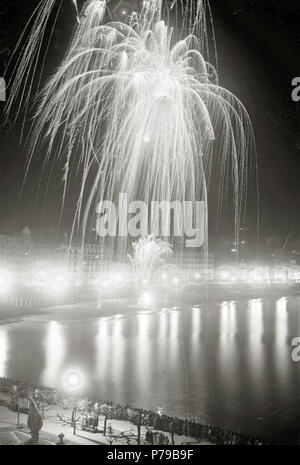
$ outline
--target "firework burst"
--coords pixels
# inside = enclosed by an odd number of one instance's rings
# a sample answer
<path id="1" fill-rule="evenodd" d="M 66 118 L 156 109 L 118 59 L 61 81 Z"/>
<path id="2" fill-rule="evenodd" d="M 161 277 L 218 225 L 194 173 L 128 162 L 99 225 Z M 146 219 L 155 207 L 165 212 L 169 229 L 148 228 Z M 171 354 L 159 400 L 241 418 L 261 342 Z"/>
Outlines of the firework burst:
<path id="1" fill-rule="evenodd" d="M 141 14 L 133 13 L 128 23 L 118 22 L 103 24 L 106 7 L 106 1 L 91 0 L 86 3 L 68 52 L 62 64 L 46 85 L 39 97 L 31 138 L 31 157 L 40 146 L 46 147 L 45 167 L 49 161 L 63 166 L 64 202 L 75 171 L 81 175 L 75 219 L 81 225 L 84 237 L 99 201 L 108 199 L 116 203 L 120 192 L 127 193 L 129 201 L 188 201 L 204 200 L 206 207 L 206 239 L 207 235 L 207 221 L 208 189 L 213 178 L 218 194 L 220 211 L 224 196 L 229 187 L 233 190 L 236 235 L 243 220 L 250 154 L 254 147 L 253 137 L 250 119 L 242 103 L 231 93 L 219 85 L 216 70 L 204 57 L 207 46 L 206 10 L 207 2 L 198 0 L 193 23 L 189 13 L 183 11 L 183 22 L 191 33 L 177 41 L 176 33 L 162 18 L 162 3 L 155 1 L 145 1 Z M 27 68 L 23 66 L 20 72 L 24 74 Z"/>
<path id="2" fill-rule="evenodd" d="M 133 249 L 133 256 L 129 255 L 128 257 L 132 266 L 134 274 L 136 286 L 138 290 L 145 289 L 149 290 L 152 286 L 158 271 L 164 266 L 165 262 L 164 259 L 173 254 L 172 248 L 170 244 L 158 238 L 150 236 L 140 238 L 140 239 L 132 245 Z"/>

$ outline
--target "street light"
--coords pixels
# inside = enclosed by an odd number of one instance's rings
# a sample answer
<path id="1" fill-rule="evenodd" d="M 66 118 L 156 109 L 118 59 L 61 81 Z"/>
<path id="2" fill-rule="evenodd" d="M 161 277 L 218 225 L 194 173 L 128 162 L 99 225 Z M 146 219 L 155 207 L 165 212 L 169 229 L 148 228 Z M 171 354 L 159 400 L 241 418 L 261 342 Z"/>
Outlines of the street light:
<path id="1" fill-rule="evenodd" d="M 68 288 L 70 284 L 70 280 L 68 274 L 60 271 L 58 270 L 53 270 L 52 273 L 51 278 L 51 282 L 49 286 L 49 288 L 50 292 L 55 294 L 56 295 L 60 295 L 64 293 Z"/>
<path id="2" fill-rule="evenodd" d="M 146 292 L 141 295 L 139 300 L 138 305 L 146 308 L 150 308 L 153 302 L 152 296 L 150 292 Z"/>
<path id="3" fill-rule="evenodd" d="M 18 385 L 14 385 L 13 388 L 14 397 L 16 401 L 17 407 L 17 428 L 21 427 L 20 426 L 20 417 L 19 400 L 18 389 Z"/>
<path id="4" fill-rule="evenodd" d="M 0 294 L 4 294 L 9 291 L 12 286 L 12 278 L 11 274 L 5 271 L 1 270 L 0 271 Z"/>
<path id="5" fill-rule="evenodd" d="M 73 433 L 75 436 L 76 432 L 76 425 L 77 405 L 77 399 L 76 395 L 80 386 L 82 381 L 81 378 L 80 374 L 78 372 L 72 371 L 67 374 L 66 379 L 66 383 L 70 389 L 74 392 L 75 402 L 74 408 L 72 416 L 73 428 Z"/>

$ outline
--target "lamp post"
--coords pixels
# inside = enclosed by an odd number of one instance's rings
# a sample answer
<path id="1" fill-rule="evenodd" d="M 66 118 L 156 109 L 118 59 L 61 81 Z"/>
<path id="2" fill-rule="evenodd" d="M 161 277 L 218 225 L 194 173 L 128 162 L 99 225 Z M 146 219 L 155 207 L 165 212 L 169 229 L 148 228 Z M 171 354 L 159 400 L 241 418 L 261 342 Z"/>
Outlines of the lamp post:
<path id="1" fill-rule="evenodd" d="M 144 415 L 142 413 L 138 412 L 137 423 L 137 444 L 140 445 L 141 433 L 141 428 L 143 421 Z"/>
<path id="2" fill-rule="evenodd" d="M 67 379 L 66 379 L 68 387 L 73 391 L 75 399 L 75 402 L 73 411 L 72 416 L 73 430 L 73 434 L 76 435 L 76 425 L 77 405 L 77 398 L 78 390 L 81 384 L 81 377 L 79 373 L 77 372 L 71 372 L 67 375 Z"/>
<path id="3" fill-rule="evenodd" d="M 20 415 L 19 402 L 18 391 L 18 387 L 19 386 L 15 385 L 13 387 L 14 396 L 16 401 L 17 409 L 17 428 L 21 427 L 20 426 Z"/>
<path id="4" fill-rule="evenodd" d="M 72 416 L 73 418 L 72 417 L 73 425 L 73 435 L 76 435 L 76 423 L 77 407 L 77 399 L 75 396 L 75 402 Z"/>

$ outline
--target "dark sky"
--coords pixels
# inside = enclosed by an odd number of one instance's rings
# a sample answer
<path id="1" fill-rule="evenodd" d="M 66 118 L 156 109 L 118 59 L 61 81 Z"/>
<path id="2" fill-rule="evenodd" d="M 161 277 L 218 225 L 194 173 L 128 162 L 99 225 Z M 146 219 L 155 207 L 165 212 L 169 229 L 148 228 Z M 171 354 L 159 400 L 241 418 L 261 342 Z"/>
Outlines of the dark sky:
<path id="1" fill-rule="evenodd" d="M 260 202 L 260 214 L 262 238 L 274 235 L 284 238 L 290 231 L 294 240 L 300 236 L 299 216 L 300 200 L 300 106 L 291 100 L 292 89 L 291 82 L 293 78 L 300 75 L 300 0 L 211 0 L 218 54 L 220 83 L 238 96 L 245 105 L 251 117 L 256 138 L 259 168 Z M 61 188 L 58 178 L 50 180 L 46 202 L 39 196 L 36 208 L 32 208 L 36 197 L 36 185 L 43 156 L 42 152 L 35 161 L 18 210 L 16 210 L 17 195 L 23 178 L 26 155 L 24 146 L 18 144 L 20 124 L 3 129 L 0 135 L 0 232 L 15 232 L 26 223 L 34 229 L 47 229 L 50 236 L 56 228 L 58 205 L 61 192 Z M 38 1 L 31 0 L 9 0 L 0 2 L 0 51 L 13 48 L 23 27 Z M 46 71 L 50 74 L 59 63 L 76 20 L 70 0 L 64 0 L 64 9 L 57 25 L 47 58 Z M 254 203 L 249 206 L 249 229 L 254 228 L 255 210 L 254 211 L 255 188 L 253 182 L 250 186 L 250 197 Z M 6 59 L 5 52 L 0 54 L 0 76 L 2 75 Z M 61 231 L 68 229 L 70 218 L 66 215 Z M 134 0 L 127 0 L 128 5 Z"/>
<path id="2" fill-rule="evenodd" d="M 300 175 L 300 106 L 291 100 L 291 80 L 300 74 L 300 2 L 291 0 L 243 1 L 236 0 L 224 1 L 213 0 L 211 4 L 214 13 L 219 59 L 220 80 L 223 85 L 233 91 L 244 103 L 251 116 L 256 139 L 259 165 L 261 212 L 261 227 L 263 235 L 279 235 L 285 237 L 292 228 L 292 234 L 299 237 Z"/>

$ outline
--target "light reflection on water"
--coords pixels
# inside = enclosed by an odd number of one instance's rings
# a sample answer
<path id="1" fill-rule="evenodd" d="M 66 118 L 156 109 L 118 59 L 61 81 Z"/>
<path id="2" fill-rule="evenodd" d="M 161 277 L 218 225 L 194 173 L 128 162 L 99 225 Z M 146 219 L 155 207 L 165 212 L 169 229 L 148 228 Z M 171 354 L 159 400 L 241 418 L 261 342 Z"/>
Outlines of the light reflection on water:
<path id="1" fill-rule="evenodd" d="M 64 335 L 62 326 L 58 323 L 54 321 L 50 321 L 48 329 L 47 334 L 44 345 L 45 355 L 45 366 L 44 371 L 42 375 L 42 384 L 47 386 L 51 386 L 56 385 L 57 377 L 60 376 L 62 364 L 65 358 L 66 350 L 66 343 Z"/>
<path id="2" fill-rule="evenodd" d="M 288 341 L 288 321 L 287 302 L 287 298 L 280 298 L 276 303 L 275 333 L 275 345 L 274 354 L 276 361 L 276 366 L 278 374 L 277 376 L 278 382 L 278 395 L 284 399 L 285 395 L 285 384 L 290 378 L 290 372 L 291 364 L 289 363 L 290 355 L 287 351 L 281 349 L 291 343 L 291 341 Z"/>
<path id="3" fill-rule="evenodd" d="M 298 402 L 300 387 L 300 366 L 291 360 L 291 339 L 299 335 L 299 299 L 294 297 L 275 300 L 254 299 L 247 302 L 224 302 L 213 307 L 198 307 L 183 309 L 165 309 L 161 311 L 126 315 L 126 309 L 117 317 L 71 320 L 47 321 L 47 316 L 39 319 L 32 318 L 18 323 L 0 327 L 0 375 L 24 380 L 32 383 L 62 387 L 62 380 L 69 367 L 76 367 L 84 374 L 85 382 L 81 394 L 88 394 L 100 399 L 110 399 L 156 410 L 158 405 L 171 414 L 209 422 L 230 428 L 266 432 L 296 427 Z"/>
<path id="4" fill-rule="evenodd" d="M 6 373 L 6 369 L 8 348 L 8 331 L 7 327 L 2 326 L 4 327 L 0 327 L 0 377 L 4 377 Z"/>
<path id="5" fill-rule="evenodd" d="M 252 389 L 256 390 L 262 388 L 261 383 L 264 377 L 263 375 L 264 365 L 264 346 L 262 338 L 264 333 L 263 314 L 263 304 L 261 299 L 254 299 L 249 301 L 248 310 L 248 325 L 249 337 L 248 348 L 249 364 L 251 368 L 252 375 L 252 380 L 256 380 L 252 384 Z"/>

